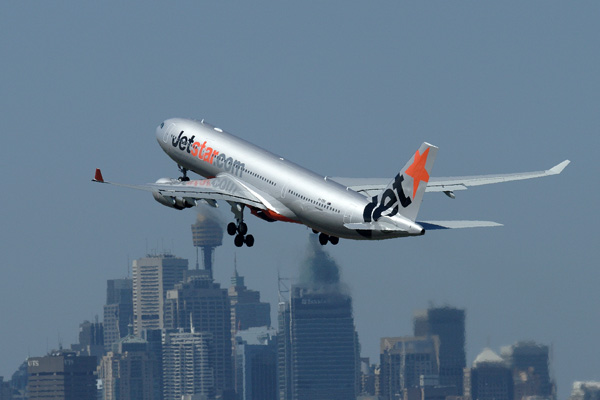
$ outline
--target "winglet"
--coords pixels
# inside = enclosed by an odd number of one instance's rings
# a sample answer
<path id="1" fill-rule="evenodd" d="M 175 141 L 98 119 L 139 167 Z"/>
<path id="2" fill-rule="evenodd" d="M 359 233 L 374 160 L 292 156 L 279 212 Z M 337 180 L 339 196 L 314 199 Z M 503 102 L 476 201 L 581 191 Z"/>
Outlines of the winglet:
<path id="1" fill-rule="evenodd" d="M 104 180 L 102 176 L 101 170 L 98 167 L 95 172 L 95 176 L 93 180 L 92 178 L 92 181 L 102 183 L 104 183 Z"/>
<path id="2" fill-rule="evenodd" d="M 570 160 L 566 160 L 551 168 L 548 172 L 552 174 L 560 174 L 564 169 L 570 162 Z"/>

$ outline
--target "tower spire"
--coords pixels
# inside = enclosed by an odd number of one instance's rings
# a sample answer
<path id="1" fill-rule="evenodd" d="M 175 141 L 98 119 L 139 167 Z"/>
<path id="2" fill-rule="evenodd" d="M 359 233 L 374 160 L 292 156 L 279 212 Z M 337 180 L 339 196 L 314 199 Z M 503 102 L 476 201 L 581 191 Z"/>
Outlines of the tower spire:
<path id="1" fill-rule="evenodd" d="M 239 275 L 237 269 L 237 253 L 234 252 L 234 276 L 235 278 L 239 277 Z"/>

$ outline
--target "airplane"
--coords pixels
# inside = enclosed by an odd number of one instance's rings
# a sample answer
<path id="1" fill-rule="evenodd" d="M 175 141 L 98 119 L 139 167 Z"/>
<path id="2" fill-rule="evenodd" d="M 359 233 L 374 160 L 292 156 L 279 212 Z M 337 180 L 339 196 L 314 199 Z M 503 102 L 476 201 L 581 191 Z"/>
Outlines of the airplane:
<path id="1" fill-rule="evenodd" d="M 236 221 L 227 225 L 227 233 L 234 237 L 234 245 L 252 247 L 255 241 L 244 220 L 244 210 L 268 222 L 283 221 L 306 225 L 317 234 L 321 245 L 338 244 L 340 238 L 360 240 L 377 240 L 424 235 L 427 230 L 502 226 L 492 221 L 416 221 L 424 192 L 441 192 L 451 198 L 455 198 L 455 192 L 475 186 L 542 177 L 560 174 L 570 161 L 566 160 L 545 171 L 506 174 L 457 177 L 429 177 L 439 148 L 426 142 L 422 144 L 405 165 L 392 179 L 368 178 L 343 178 L 323 176 L 248 142 L 202 120 L 172 118 L 164 121 L 156 129 L 156 139 L 165 153 L 176 162 L 182 175 L 178 178 L 162 178 L 153 183 L 142 185 L 128 185 L 104 181 L 100 168 L 96 170 L 93 181 L 149 191 L 160 204 L 180 210 L 193 207 L 203 202 L 217 208 L 219 199 L 229 204 Z M 187 174 L 190 170 L 205 179 L 190 179 Z"/>

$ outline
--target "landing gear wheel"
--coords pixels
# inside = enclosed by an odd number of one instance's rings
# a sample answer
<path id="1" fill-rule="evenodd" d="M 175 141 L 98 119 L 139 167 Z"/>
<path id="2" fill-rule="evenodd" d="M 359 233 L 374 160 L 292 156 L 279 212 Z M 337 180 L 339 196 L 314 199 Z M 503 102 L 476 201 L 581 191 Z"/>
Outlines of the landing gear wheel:
<path id="1" fill-rule="evenodd" d="M 334 236 L 331 236 L 329 239 L 330 243 L 333 245 L 337 245 L 339 242 L 339 238 Z"/>
<path id="2" fill-rule="evenodd" d="M 312 232 L 316 234 L 320 234 L 318 233 L 320 232 L 314 229 L 312 229 Z"/>
<path id="3" fill-rule="evenodd" d="M 246 235 L 247 231 L 248 233 L 248 228 L 246 224 L 243 222 L 241 222 L 238 227 L 238 230 L 241 235 Z"/>
<path id="4" fill-rule="evenodd" d="M 227 225 L 227 233 L 231 236 L 232 236 L 236 235 L 237 231 L 237 227 L 235 223 L 232 222 Z"/>
<path id="5" fill-rule="evenodd" d="M 244 240 L 245 244 L 249 247 L 252 247 L 254 244 L 254 239 L 253 235 L 247 235 Z"/>
<path id="6" fill-rule="evenodd" d="M 236 247 L 242 247 L 244 243 L 244 236 L 239 234 L 235 236 L 234 243 Z"/>
<path id="7" fill-rule="evenodd" d="M 321 233 L 319 236 L 319 240 L 320 244 L 324 246 L 325 245 L 327 244 L 329 240 L 329 236 L 327 234 Z"/>

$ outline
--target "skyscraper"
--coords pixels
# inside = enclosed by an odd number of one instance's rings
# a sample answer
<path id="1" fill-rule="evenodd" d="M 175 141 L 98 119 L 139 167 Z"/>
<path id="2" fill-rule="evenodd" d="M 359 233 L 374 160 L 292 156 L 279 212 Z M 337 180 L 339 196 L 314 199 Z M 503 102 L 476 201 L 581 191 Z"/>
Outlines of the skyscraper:
<path id="1" fill-rule="evenodd" d="M 235 352 L 236 390 L 239 400 L 277 400 L 277 356 L 276 333 L 274 329 L 265 327 L 256 327 L 245 330 L 237 331 Z"/>
<path id="2" fill-rule="evenodd" d="M 435 336 L 427 336 L 425 337 L 390 337 L 381 339 L 380 358 L 380 385 L 381 395 L 386 399 L 395 399 L 402 396 L 405 389 L 421 387 L 421 376 L 430 377 L 437 381 L 439 374 L 439 366 L 438 362 L 439 352 L 439 338 Z"/>
<path id="3" fill-rule="evenodd" d="M 589 381 L 585 382 L 581 381 L 577 381 L 573 383 L 572 392 L 568 400 L 600 400 L 600 382 L 596 381 Z"/>
<path id="4" fill-rule="evenodd" d="M 550 363 L 549 350 L 548 346 L 538 344 L 531 342 L 523 341 L 501 349 L 501 355 L 512 372 L 515 388 L 515 399 L 520 400 L 525 397 L 534 396 L 547 399 L 552 399 L 556 397 L 554 381 L 551 381 L 549 367 Z"/>
<path id="5" fill-rule="evenodd" d="M 452 386 L 456 388 L 455 395 L 463 395 L 463 371 L 466 366 L 465 339 L 465 310 L 448 307 L 441 308 L 429 308 L 428 310 L 415 313 L 414 320 L 414 336 L 430 336 L 437 335 L 440 341 L 439 358 L 439 383 L 443 386 Z"/>
<path id="6" fill-rule="evenodd" d="M 134 331 L 135 335 L 140 336 L 143 329 L 162 329 L 164 326 L 164 303 L 166 296 L 166 292 L 174 287 L 174 285 L 182 281 L 184 277 L 184 273 L 188 268 L 188 261 L 168 254 L 150 256 L 133 261 L 133 299 L 134 321 Z"/>
<path id="7" fill-rule="evenodd" d="M 112 349 L 102 358 L 98 371 L 103 384 L 104 400 L 160 400 L 154 396 L 153 383 L 156 378 L 156 360 L 148 350 L 148 344 L 144 339 L 129 334 L 112 345 Z"/>
<path id="8" fill-rule="evenodd" d="M 278 305 L 278 326 L 277 341 L 278 353 L 277 358 L 278 390 L 279 400 L 288 400 L 292 399 L 292 369 L 291 328 L 290 302 L 286 301 L 280 301 Z"/>
<path id="9" fill-rule="evenodd" d="M 268 327 L 271 325 L 270 312 L 270 303 L 260 302 L 260 292 L 247 289 L 244 283 L 244 277 L 239 275 L 235 267 L 234 275 L 231 279 L 231 287 L 228 289 L 228 293 L 231 305 L 231 315 L 232 333 L 235 338 L 235 331 L 248 329 L 252 327 Z"/>
<path id="10" fill-rule="evenodd" d="M 75 344 L 71 345 L 71 349 L 75 351 L 80 355 L 95 356 L 99 362 L 104 353 L 104 343 L 103 324 L 99 322 L 96 316 L 96 322 L 92 323 L 87 320 L 80 324 L 79 329 L 79 344 Z"/>
<path id="11" fill-rule="evenodd" d="M 142 337 L 148 344 L 148 351 L 150 355 L 155 361 L 155 368 L 154 379 L 152 383 L 154 394 L 154 400 L 162 400 L 163 396 L 163 330 L 159 329 L 144 329 L 142 332 Z"/>
<path id="12" fill-rule="evenodd" d="M 285 400 L 301 400 L 306 399 L 319 400 L 354 399 L 357 394 L 358 358 L 358 347 L 352 312 L 352 303 L 350 297 L 337 291 L 315 291 L 298 285 L 292 287 L 289 311 L 287 307 L 280 307 L 280 321 L 285 325 L 279 326 L 280 338 L 287 341 L 279 347 L 280 353 L 279 360 L 286 365 L 280 365 L 280 392 Z"/>
<path id="13" fill-rule="evenodd" d="M 464 398 L 474 400 L 513 400 L 513 383 L 512 374 L 503 359 L 490 349 L 486 349 L 478 355 L 473 364 L 473 368 L 464 370 L 465 391 Z"/>
<path id="14" fill-rule="evenodd" d="M 111 351 L 113 343 L 128 335 L 128 325 L 133 323 L 133 283 L 132 279 L 113 279 L 107 281 L 107 292 L 106 303 L 104 306 L 104 317 L 103 321 L 104 329 L 104 344 L 106 352 Z"/>
<path id="15" fill-rule="evenodd" d="M 165 309 L 165 328 L 172 329 L 184 329 L 189 331 L 190 327 L 194 328 L 195 332 L 202 333 L 210 333 L 214 354 L 214 370 L 216 394 L 227 397 L 233 393 L 232 347 L 230 305 L 226 289 L 222 289 L 218 283 L 214 283 L 212 279 L 205 275 L 189 276 L 184 283 L 177 284 L 173 290 L 168 291 Z"/>
<path id="16" fill-rule="evenodd" d="M 11 400 L 12 396 L 12 391 L 9 382 L 4 382 L 4 377 L 0 375 L 0 400 Z"/>
<path id="17" fill-rule="evenodd" d="M 59 350 L 42 357 L 32 357 L 28 359 L 28 395 L 30 400 L 44 400 L 52 398 L 68 400 L 96 400 L 97 394 L 95 373 L 96 369 L 96 356 L 78 356 L 75 352 L 66 350 Z"/>
<path id="18" fill-rule="evenodd" d="M 183 328 L 176 332 L 166 334 L 163 349 L 163 368 L 164 400 L 180 400 L 183 395 L 203 395 L 212 400 L 215 394 L 215 374 L 214 345 L 212 341 L 212 334 L 207 332 L 196 332 L 193 328 L 191 332 L 185 332 Z"/>

